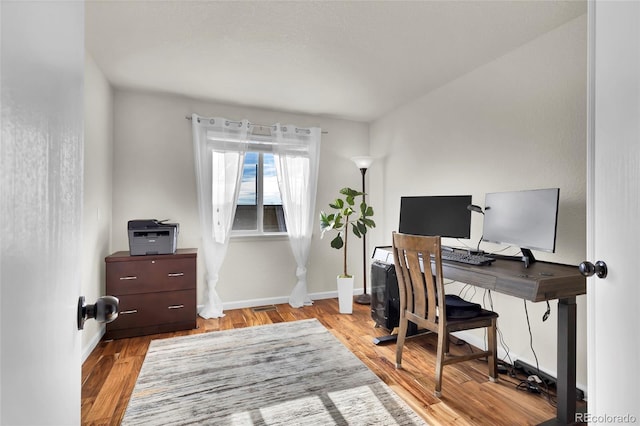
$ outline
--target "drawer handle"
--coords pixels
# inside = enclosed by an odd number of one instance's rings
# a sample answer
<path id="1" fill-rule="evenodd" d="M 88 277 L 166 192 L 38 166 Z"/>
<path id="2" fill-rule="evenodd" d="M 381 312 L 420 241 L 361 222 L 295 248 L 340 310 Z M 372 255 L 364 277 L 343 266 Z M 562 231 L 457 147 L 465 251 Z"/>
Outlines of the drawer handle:
<path id="1" fill-rule="evenodd" d="M 168 309 L 180 309 L 184 308 L 184 305 L 182 304 L 180 305 L 174 305 L 168 306 Z"/>
<path id="2" fill-rule="evenodd" d="M 136 280 L 137 278 L 137 276 L 124 276 L 126 277 L 121 277 L 118 279 L 123 280 Z"/>
<path id="3" fill-rule="evenodd" d="M 135 308 L 134 310 L 122 311 L 121 310 L 120 315 L 132 314 L 136 314 L 138 312 Z"/>
<path id="4" fill-rule="evenodd" d="M 170 273 L 169 272 L 168 277 L 177 277 L 184 276 L 184 273 L 180 272 L 178 273 Z"/>

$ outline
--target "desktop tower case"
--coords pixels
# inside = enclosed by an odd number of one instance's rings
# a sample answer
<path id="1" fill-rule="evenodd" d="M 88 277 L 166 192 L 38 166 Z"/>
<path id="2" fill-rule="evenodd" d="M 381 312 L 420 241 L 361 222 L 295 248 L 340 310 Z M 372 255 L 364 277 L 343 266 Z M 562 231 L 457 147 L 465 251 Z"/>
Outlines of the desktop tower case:
<path id="1" fill-rule="evenodd" d="M 373 262 L 371 269 L 371 315 L 377 327 L 381 327 L 390 331 L 399 324 L 399 299 L 397 281 L 394 265 L 390 265 L 378 262 Z"/>
<path id="2" fill-rule="evenodd" d="M 375 261 L 371 265 L 371 315 L 377 327 L 381 327 L 391 332 L 395 328 L 399 326 L 400 309 L 399 289 L 394 265 Z M 413 323 L 409 322 L 407 335 L 412 335 L 417 333 L 417 326 Z"/>

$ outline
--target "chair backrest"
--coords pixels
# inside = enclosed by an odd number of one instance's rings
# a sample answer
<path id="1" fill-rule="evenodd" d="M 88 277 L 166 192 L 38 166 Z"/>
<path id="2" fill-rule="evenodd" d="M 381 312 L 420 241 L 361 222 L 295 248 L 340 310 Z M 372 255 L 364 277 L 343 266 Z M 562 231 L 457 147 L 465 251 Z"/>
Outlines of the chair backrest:
<path id="1" fill-rule="evenodd" d="M 394 260 L 399 289 L 401 313 L 406 310 L 423 319 L 435 326 L 437 322 L 444 324 L 446 316 L 445 294 L 442 269 L 441 246 L 441 238 L 437 236 L 420 236 L 404 234 L 394 232 L 392 236 Z M 442 321 L 437 321 L 438 317 L 442 318 Z"/>

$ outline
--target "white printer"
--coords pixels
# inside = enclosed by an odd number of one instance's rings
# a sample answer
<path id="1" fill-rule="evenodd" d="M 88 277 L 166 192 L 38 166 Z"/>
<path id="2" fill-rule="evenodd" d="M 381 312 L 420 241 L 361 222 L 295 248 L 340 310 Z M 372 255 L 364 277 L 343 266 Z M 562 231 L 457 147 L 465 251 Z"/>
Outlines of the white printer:
<path id="1" fill-rule="evenodd" d="M 179 231 L 179 224 L 175 223 L 168 223 L 154 219 L 128 220 L 128 231 L 130 255 L 141 255 L 173 254 L 176 252 L 177 238 Z"/>

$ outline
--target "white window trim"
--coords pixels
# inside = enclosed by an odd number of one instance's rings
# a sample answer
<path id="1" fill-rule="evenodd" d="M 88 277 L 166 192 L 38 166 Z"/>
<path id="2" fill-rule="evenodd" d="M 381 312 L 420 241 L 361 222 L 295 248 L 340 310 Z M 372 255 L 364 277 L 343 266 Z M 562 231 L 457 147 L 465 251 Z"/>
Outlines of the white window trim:
<path id="1" fill-rule="evenodd" d="M 271 241 L 284 241 L 289 239 L 287 232 L 276 232 L 278 233 L 271 232 L 260 234 L 255 233 L 251 234 L 247 233 L 243 233 L 246 231 L 233 231 L 239 233 L 237 234 L 233 233 L 229 236 L 232 240 L 245 242 L 260 241 L 270 240 Z"/>

